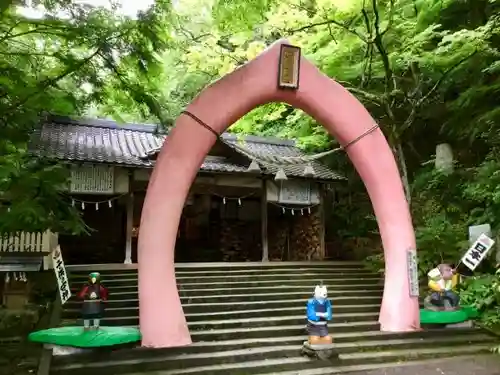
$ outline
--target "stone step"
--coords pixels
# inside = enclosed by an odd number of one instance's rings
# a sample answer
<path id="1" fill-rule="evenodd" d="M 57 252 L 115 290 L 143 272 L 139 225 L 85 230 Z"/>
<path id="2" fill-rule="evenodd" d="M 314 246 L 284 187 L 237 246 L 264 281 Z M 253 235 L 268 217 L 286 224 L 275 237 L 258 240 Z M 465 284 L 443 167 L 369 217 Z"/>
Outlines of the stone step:
<path id="1" fill-rule="evenodd" d="M 299 314 L 305 314 L 305 302 L 299 305 L 290 307 L 252 309 L 241 309 L 225 311 L 208 312 L 205 309 L 197 313 L 186 313 L 186 317 L 188 321 L 193 321 L 217 319 L 223 319 L 221 318 L 232 319 L 274 316 L 280 316 L 290 314 L 298 315 Z M 375 304 L 353 305 L 335 305 L 335 314 L 340 313 L 375 312 L 379 312 L 380 308 L 380 304 L 376 303 Z M 138 314 L 138 306 L 114 308 L 107 308 L 105 312 L 105 317 L 130 316 L 134 316 Z M 66 319 L 73 318 L 79 318 L 81 314 L 81 309 L 78 308 L 74 309 L 64 309 L 62 317 Z"/>
<path id="2" fill-rule="evenodd" d="M 304 370 L 309 370 L 313 367 L 323 370 L 323 374 L 331 374 L 333 369 L 337 369 L 337 374 L 340 366 L 349 367 L 358 364 L 377 364 L 385 362 L 408 361 L 416 359 L 450 356 L 469 355 L 473 353 L 484 353 L 489 351 L 490 344 L 481 345 L 473 345 L 430 348 L 420 348 L 412 350 L 407 349 L 360 353 L 360 355 L 342 354 L 338 360 L 332 361 L 322 361 L 314 360 L 304 357 L 296 357 L 296 350 L 293 355 L 276 357 L 269 359 L 245 361 L 241 356 L 227 353 L 230 357 L 223 358 L 219 364 L 212 365 L 180 368 L 169 370 L 155 371 L 153 375 L 179 375 L 183 374 L 200 375 L 220 375 L 229 373 L 233 375 L 247 375 L 260 374 L 279 375 L 284 372 L 302 375 Z M 274 348 L 273 352 L 283 352 L 281 348 Z M 284 349 L 291 355 L 292 349 Z"/>
<path id="3" fill-rule="evenodd" d="M 235 285 L 239 283 L 256 283 L 260 282 L 274 285 L 289 281 L 292 279 L 300 285 L 310 284 L 313 286 L 321 282 L 327 285 L 346 285 L 373 283 L 378 283 L 382 281 L 381 277 L 370 275 L 349 275 L 344 277 L 332 275 L 322 275 L 314 273 L 308 274 L 296 274 L 288 276 L 276 275 L 260 275 L 229 277 L 197 277 L 199 276 L 177 278 L 177 283 L 183 286 L 187 284 L 201 286 L 211 283 L 213 285 L 225 285 L 230 284 Z M 128 285 L 138 285 L 138 277 L 130 277 L 117 279 L 111 278 L 103 278 L 102 282 L 106 287 Z M 87 279 L 83 279 L 77 280 L 69 280 L 73 286 L 85 284 Z"/>
<path id="4" fill-rule="evenodd" d="M 56 356 L 53 360 L 58 365 L 95 360 L 97 355 L 104 360 L 109 361 L 128 359 L 147 358 L 192 353 L 208 353 L 231 350 L 236 350 L 259 347 L 266 347 L 280 345 L 300 345 L 307 339 L 306 335 L 293 336 L 250 338 L 216 341 L 199 341 L 185 347 L 162 349 L 153 349 L 138 347 L 122 348 L 118 349 L 102 347 L 90 352 L 68 356 Z M 395 333 L 376 331 L 346 332 L 334 333 L 334 342 L 339 353 L 346 353 L 363 348 L 370 350 L 376 350 L 380 347 L 396 346 L 400 348 L 410 347 L 423 341 L 428 345 L 436 345 L 447 342 L 452 343 L 475 342 L 479 341 L 488 342 L 495 339 L 490 335 L 475 328 L 461 328 L 453 330 L 441 329 L 404 333 Z"/>
<path id="5" fill-rule="evenodd" d="M 308 297 L 299 295 L 294 298 L 284 295 L 275 295 L 274 297 L 264 298 L 236 298 L 230 298 L 226 299 L 220 298 L 188 298 L 182 297 L 181 302 L 186 313 L 201 312 L 205 311 L 210 312 L 265 308 L 303 307 L 305 308 Z M 334 311 L 336 305 L 361 305 L 381 303 L 381 294 L 373 294 L 365 293 L 357 295 L 338 296 L 331 299 Z M 139 301 L 136 297 L 131 299 L 111 299 L 106 302 L 106 308 L 110 309 L 119 308 L 139 307 Z M 65 304 L 63 310 L 75 310 L 81 308 L 82 302 L 72 299 Z"/>
<path id="6" fill-rule="evenodd" d="M 214 295 L 225 294 L 237 294 L 259 292 L 278 292 L 283 293 L 291 291 L 299 291 L 311 295 L 314 289 L 314 285 L 282 285 L 284 284 L 246 287 L 236 286 L 238 287 L 230 287 L 216 288 L 221 285 L 218 282 L 212 289 L 209 285 L 205 285 L 205 288 L 197 289 L 187 288 L 186 285 L 178 285 L 179 293 L 185 295 L 216 294 Z M 336 286 L 338 285 L 329 286 L 327 285 L 329 293 L 333 293 L 337 291 L 342 292 L 352 290 L 374 290 L 383 291 L 383 285 L 380 283 L 367 283 L 369 284 L 348 285 Z M 119 286 L 113 286 L 109 289 L 115 294 L 118 293 L 138 293 L 138 284 L 133 285 Z M 81 288 L 72 287 L 71 289 L 72 293 L 77 294 Z"/>
<path id="7" fill-rule="evenodd" d="M 184 295 L 181 291 L 180 296 L 181 302 L 186 304 L 195 303 L 228 303 L 244 301 L 254 301 L 291 300 L 303 299 L 304 303 L 311 297 L 311 293 L 291 291 L 287 293 L 256 293 L 246 294 L 198 295 Z M 382 297 L 382 291 L 378 290 L 348 290 L 346 291 L 333 291 L 329 293 L 329 297 L 334 304 L 340 300 L 345 300 L 372 297 Z M 138 293 L 133 293 L 123 292 L 113 293 L 109 292 L 109 301 L 110 305 L 114 301 L 131 300 L 138 299 Z M 81 303 L 75 295 L 67 302 L 68 306 Z"/>
<path id="8" fill-rule="evenodd" d="M 250 306 L 253 304 L 269 304 L 274 305 L 268 307 L 280 307 L 276 302 L 282 303 L 286 306 L 305 306 L 306 303 L 310 296 L 298 293 L 294 295 L 278 294 L 258 295 L 254 294 L 244 295 L 213 296 L 181 297 L 181 302 L 183 306 L 202 305 L 209 308 L 205 311 L 224 311 L 231 310 L 239 305 Z M 361 293 L 345 293 L 338 296 L 332 296 L 331 299 L 334 307 L 337 304 L 362 305 L 372 303 L 380 303 L 382 299 L 382 293 L 369 291 Z M 107 308 L 130 307 L 134 307 L 139 306 L 139 301 L 136 295 L 128 294 L 124 296 L 111 295 L 106 304 Z M 82 302 L 73 298 L 64 304 L 64 309 L 77 309 L 81 307 Z"/>
<path id="9" fill-rule="evenodd" d="M 328 275 L 343 276 L 355 274 L 358 275 L 365 275 L 380 276 L 369 270 L 357 267 L 349 268 L 304 268 L 266 268 L 243 270 L 210 270 L 176 271 L 175 273 L 177 278 L 188 277 L 235 277 L 248 276 L 271 275 L 279 275 L 284 276 L 295 275 L 305 273 L 313 273 L 328 276 Z M 106 272 L 100 272 L 102 278 L 111 278 L 115 279 L 137 277 L 139 272 L 118 272 L 114 273 Z M 82 279 L 87 280 L 89 273 L 77 272 L 72 272 L 68 275 L 70 279 L 78 280 Z"/>
<path id="10" fill-rule="evenodd" d="M 305 328 L 304 319 L 300 324 L 290 325 L 279 325 L 242 328 L 241 327 L 235 328 L 213 329 L 209 330 L 191 331 L 191 336 L 194 342 L 203 341 L 210 341 L 229 340 L 247 338 L 263 338 L 302 335 L 306 333 Z M 379 325 L 377 321 L 372 320 L 370 321 L 360 321 L 344 323 L 333 323 L 329 325 L 330 331 L 335 333 L 346 332 L 355 332 L 374 331 L 379 330 Z M 134 317 L 135 324 L 118 324 L 121 326 L 137 326 L 138 321 L 138 317 Z M 74 325 L 76 321 L 62 321 L 63 325 Z M 105 324 L 110 326 L 113 324 Z"/>
<path id="11" fill-rule="evenodd" d="M 269 262 L 203 262 L 175 263 L 175 270 L 189 272 L 193 271 L 234 270 L 240 270 L 247 271 L 251 270 L 295 268 L 324 268 L 328 269 L 347 268 L 351 268 L 366 269 L 364 262 L 338 261 L 306 261 L 276 262 L 273 261 Z M 73 273 L 80 273 L 87 274 L 91 272 L 110 273 L 137 273 L 138 269 L 137 263 L 131 264 L 115 263 L 117 264 L 100 264 L 78 265 L 66 265 L 67 270 Z"/>
<path id="12" fill-rule="evenodd" d="M 188 322 L 190 331 L 218 330 L 227 329 L 241 329 L 272 326 L 276 329 L 281 326 L 299 325 L 302 324 L 305 328 L 306 320 L 305 314 L 299 315 L 276 316 L 264 317 L 259 317 L 240 319 L 207 320 L 193 321 Z M 334 316 L 330 325 L 334 327 L 338 324 L 352 322 L 358 322 L 362 320 L 376 320 L 378 317 L 378 312 L 361 312 L 357 313 L 338 313 Z M 139 325 L 139 316 L 133 316 L 105 317 L 101 320 L 103 325 L 115 326 L 128 325 Z"/>
<path id="13" fill-rule="evenodd" d="M 305 310 L 306 299 L 299 299 L 289 300 L 277 299 L 273 300 L 242 301 L 230 303 L 223 302 L 215 303 L 183 303 L 183 309 L 186 314 L 193 313 L 214 312 L 218 312 L 247 309 L 272 308 L 276 309 L 288 307 L 294 307 L 303 306 Z M 354 305 L 381 304 L 381 296 L 365 296 L 356 298 L 346 297 L 337 297 L 334 302 L 334 307 L 336 304 L 343 305 Z M 107 302 L 107 308 L 115 308 L 138 307 L 139 302 L 138 299 L 132 299 L 128 300 L 111 300 Z M 80 309 L 81 303 L 73 301 L 69 301 L 64 305 L 66 309 Z M 334 313 L 335 315 L 335 306 Z"/>
<path id="14" fill-rule="evenodd" d="M 238 364 L 246 362 L 268 361 L 274 359 L 283 359 L 285 363 L 287 359 L 300 357 L 301 343 L 293 345 L 281 345 L 231 350 L 208 353 L 185 353 L 179 354 L 171 353 L 155 357 L 114 360 L 106 360 L 101 362 L 68 364 L 62 365 L 54 369 L 61 371 L 76 371 L 83 369 L 87 371 L 91 370 L 93 374 L 113 369 L 113 373 L 129 373 L 133 371 L 153 371 L 194 369 L 204 367 L 218 365 Z M 359 352 L 359 346 L 348 343 L 344 344 L 340 343 L 335 344 L 340 354 L 340 360 L 336 362 L 346 365 L 352 365 L 358 363 L 360 359 L 367 360 L 371 362 L 381 362 L 385 359 L 396 359 L 412 357 L 410 353 L 416 350 L 428 354 L 435 350 L 439 350 L 441 345 L 445 345 L 450 350 L 469 348 L 466 352 L 470 352 L 470 348 L 479 349 L 487 349 L 489 344 L 484 344 L 484 337 L 481 336 L 464 342 L 464 337 L 458 338 L 434 339 L 429 353 L 429 342 L 425 342 L 419 339 L 410 339 L 366 341 L 363 346 L 367 350 L 377 350 Z M 329 362 L 314 361 L 314 364 L 324 365 Z M 197 364 L 193 368 L 193 362 Z"/>
<path id="15" fill-rule="evenodd" d="M 276 375 L 321 375 L 344 374 L 353 374 L 357 375 L 364 374 L 387 374 L 391 373 L 400 375 L 405 373 L 418 375 L 423 373 L 416 373 L 415 370 L 424 369 L 428 369 L 431 365 L 438 373 L 433 373 L 433 375 L 446 374 L 442 371 L 440 371 L 444 361 L 452 362 L 453 361 L 470 361 L 475 362 L 479 357 L 484 359 L 495 355 L 490 353 L 467 353 L 454 356 L 450 353 L 440 355 L 435 358 L 413 359 L 407 359 L 403 361 L 375 363 L 342 366 L 305 369 L 298 373 L 295 371 L 278 371 Z M 394 369 L 397 371 L 391 371 L 388 369 Z M 448 372 L 447 375 L 453 375 Z"/>

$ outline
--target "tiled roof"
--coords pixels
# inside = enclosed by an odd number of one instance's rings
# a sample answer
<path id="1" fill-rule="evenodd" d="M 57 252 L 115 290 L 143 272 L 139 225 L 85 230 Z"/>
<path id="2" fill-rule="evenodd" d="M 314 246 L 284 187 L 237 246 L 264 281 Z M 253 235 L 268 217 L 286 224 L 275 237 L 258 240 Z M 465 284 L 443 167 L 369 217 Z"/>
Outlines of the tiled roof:
<path id="1" fill-rule="evenodd" d="M 44 124 L 41 130 L 36 135 L 31 148 L 34 152 L 65 161 L 117 164 L 130 167 L 154 167 L 154 160 L 147 156 L 162 146 L 166 136 L 156 133 L 156 125 L 144 124 L 118 124 L 112 121 L 102 120 L 73 120 L 66 118 L 52 118 Z M 304 155 L 295 145 L 295 141 L 263 137 L 247 136 L 242 139 L 226 132 L 222 137 L 224 143 L 231 144 L 237 143 L 254 154 L 261 155 L 290 156 L 300 156 Z M 249 164 L 237 163 L 229 158 L 211 156 L 207 156 L 200 170 L 215 172 L 246 172 Z M 313 167 L 316 174 L 316 179 L 327 180 L 336 180 L 344 178 L 318 162 L 313 162 Z M 288 176 L 303 177 L 304 166 L 287 166 L 284 170 Z M 274 167 L 262 168 L 264 174 L 274 174 L 278 170 Z"/>

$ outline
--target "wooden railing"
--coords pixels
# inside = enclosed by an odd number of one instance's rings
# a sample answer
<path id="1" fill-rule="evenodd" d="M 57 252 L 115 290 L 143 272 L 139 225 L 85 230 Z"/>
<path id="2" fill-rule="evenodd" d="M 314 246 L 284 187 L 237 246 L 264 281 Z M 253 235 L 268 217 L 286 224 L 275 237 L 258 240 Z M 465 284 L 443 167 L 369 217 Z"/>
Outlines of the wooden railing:
<path id="1" fill-rule="evenodd" d="M 58 235 L 49 231 L 43 233 L 39 232 L 26 232 L 8 233 L 0 235 L 0 253 L 4 252 L 11 253 L 34 253 L 38 254 L 42 253 L 46 254 L 50 253 L 55 246 L 57 246 L 58 240 Z"/>

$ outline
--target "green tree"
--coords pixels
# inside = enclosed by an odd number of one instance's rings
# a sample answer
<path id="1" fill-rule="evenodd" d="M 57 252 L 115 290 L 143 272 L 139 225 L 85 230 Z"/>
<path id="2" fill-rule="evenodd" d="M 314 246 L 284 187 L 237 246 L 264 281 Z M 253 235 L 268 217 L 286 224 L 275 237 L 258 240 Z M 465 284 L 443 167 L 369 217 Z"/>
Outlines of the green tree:
<path id="1" fill-rule="evenodd" d="M 153 80 L 154 74 L 161 69 L 159 55 L 170 45 L 169 27 L 170 1 L 159 0 L 148 11 L 140 13 L 136 20 L 120 15 L 112 10 L 92 7 L 76 2 L 64 0 L 47 0 L 33 3 L 44 6 L 45 11 L 38 17 L 28 18 L 19 12 L 17 1 L 2 2 L 0 10 L 0 68 L 2 72 L 0 83 L 0 194 L 4 203 L 0 209 L 0 232 L 23 230 L 41 231 L 48 228 L 58 231 L 78 231 L 84 228 L 78 213 L 68 205 L 60 188 L 66 184 L 67 176 L 66 169 L 52 161 L 34 157 L 28 150 L 31 135 L 39 126 L 44 113 L 74 115 L 83 114 L 90 104 L 113 102 L 128 106 L 147 116 L 153 115 L 161 120 L 165 119 L 160 99 L 161 94 Z"/>

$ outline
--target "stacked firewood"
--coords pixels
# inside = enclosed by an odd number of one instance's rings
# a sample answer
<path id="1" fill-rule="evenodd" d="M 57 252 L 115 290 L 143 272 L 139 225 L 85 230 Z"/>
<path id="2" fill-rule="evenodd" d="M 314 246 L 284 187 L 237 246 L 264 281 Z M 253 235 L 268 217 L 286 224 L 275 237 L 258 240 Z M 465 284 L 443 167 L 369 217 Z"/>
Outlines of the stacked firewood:
<path id="1" fill-rule="evenodd" d="M 288 221 L 286 220 L 281 220 L 277 219 L 269 222 L 268 229 L 268 243 L 269 261 L 281 261 L 286 260 L 287 255 L 288 243 L 288 232 L 289 234 Z"/>
<path id="2" fill-rule="evenodd" d="M 291 251 L 290 250 L 291 260 L 301 261 L 320 260 L 324 258 L 324 254 L 322 254 L 321 243 L 321 221 L 318 213 L 314 213 L 314 214 L 302 216 L 297 216 L 293 223 L 293 228 L 290 234 L 290 245 Z"/>
<path id="3" fill-rule="evenodd" d="M 291 261 L 320 260 L 324 258 L 321 248 L 321 222 L 319 213 L 313 213 L 309 215 L 298 215 L 291 217 L 283 217 L 270 223 L 268 231 L 269 235 L 269 259 L 272 261 Z"/>
<path id="4" fill-rule="evenodd" d="M 231 262 L 240 261 L 259 261 L 262 257 L 262 247 L 260 237 L 260 222 L 248 222 L 236 220 L 223 220 L 221 224 L 220 241 L 221 251 L 223 255 L 223 261 Z"/>

